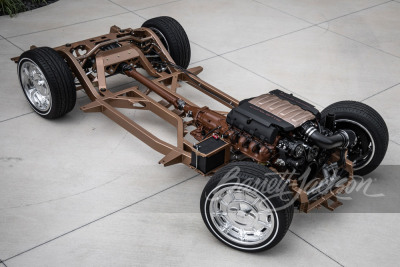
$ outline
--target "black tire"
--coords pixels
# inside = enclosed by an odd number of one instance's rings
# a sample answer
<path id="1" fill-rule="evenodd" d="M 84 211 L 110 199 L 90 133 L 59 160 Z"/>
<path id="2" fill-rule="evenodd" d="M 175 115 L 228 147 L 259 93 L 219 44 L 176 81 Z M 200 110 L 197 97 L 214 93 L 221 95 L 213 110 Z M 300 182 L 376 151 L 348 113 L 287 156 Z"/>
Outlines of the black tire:
<path id="1" fill-rule="evenodd" d="M 201 214 L 204 222 L 211 233 L 220 241 L 231 247 L 242 251 L 253 252 L 263 251 L 272 248 L 282 240 L 290 226 L 293 216 L 294 209 L 293 204 L 293 194 L 289 189 L 284 180 L 278 175 L 266 167 L 252 162 L 233 162 L 217 171 L 206 185 L 201 195 L 200 206 Z M 261 215 L 268 210 L 271 211 L 269 215 Z M 258 231 L 252 234 L 251 226 Z M 215 212 L 215 207 L 219 207 L 220 211 Z M 265 223 L 272 225 L 262 228 Z M 242 193 L 243 198 L 239 197 Z M 233 228 L 228 231 L 229 227 Z M 254 240 L 257 236 L 258 240 Z M 218 215 L 211 215 L 218 213 Z"/>
<path id="2" fill-rule="evenodd" d="M 69 112 L 74 108 L 76 101 L 76 89 L 71 71 L 64 60 L 54 49 L 47 47 L 42 47 L 24 52 L 20 57 L 18 64 L 18 76 L 23 91 L 28 101 L 36 113 L 47 119 L 54 119 L 62 116 Z M 40 108 L 38 104 L 35 104 L 35 101 L 28 96 L 28 92 L 24 88 L 30 87 L 26 85 L 25 80 L 28 75 L 24 74 L 28 66 L 31 68 L 35 68 L 35 65 L 42 72 L 38 74 L 42 81 L 48 82 L 44 86 L 42 90 L 49 91 L 49 106 L 47 110 L 46 107 Z M 41 88 L 37 85 L 33 86 L 33 76 L 29 77 L 27 83 L 31 83 L 33 88 Z"/>
<path id="3" fill-rule="evenodd" d="M 372 108 L 364 103 L 353 101 L 341 101 L 330 105 L 322 111 L 322 123 L 324 123 L 325 117 L 330 113 L 336 115 L 336 129 L 350 129 L 356 132 L 358 143 L 354 148 L 350 148 L 348 154 L 349 159 L 354 160 L 354 173 L 357 175 L 365 175 L 371 172 L 379 166 L 385 155 L 388 147 L 389 135 L 386 124 L 382 117 Z M 365 157 L 360 156 L 365 154 Z"/>
<path id="4" fill-rule="evenodd" d="M 189 40 L 187 35 L 185 31 L 181 25 L 174 19 L 170 17 L 166 16 L 161 16 L 150 19 L 143 23 L 142 27 L 151 28 L 149 29 L 153 30 L 163 43 L 167 49 L 175 63 L 176 64 L 186 69 L 189 65 L 191 56 L 191 52 Z"/>

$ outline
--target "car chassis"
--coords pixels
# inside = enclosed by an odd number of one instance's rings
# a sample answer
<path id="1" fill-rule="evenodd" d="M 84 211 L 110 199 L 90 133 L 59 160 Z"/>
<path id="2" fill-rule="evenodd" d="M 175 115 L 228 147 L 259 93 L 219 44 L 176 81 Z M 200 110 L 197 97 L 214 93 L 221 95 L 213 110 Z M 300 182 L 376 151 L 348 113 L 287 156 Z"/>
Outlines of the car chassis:
<path id="1" fill-rule="evenodd" d="M 114 25 L 110 29 L 110 33 L 81 41 L 66 44 L 55 48 L 65 59 L 81 85 L 76 90 L 83 89 L 92 102 L 80 108 L 85 112 L 100 112 L 105 115 L 152 148 L 165 156 L 158 163 L 167 166 L 182 163 L 204 175 L 209 175 L 215 172 L 218 168 L 214 169 L 210 172 L 204 173 L 192 165 L 192 151 L 204 157 L 212 156 L 214 151 L 208 154 L 204 154 L 198 151 L 193 144 L 184 138 L 187 133 L 187 127 L 195 124 L 195 120 L 184 121 L 185 112 L 197 113 L 209 109 L 205 107 L 200 107 L 176 92 L 180 82 L 183 81 L 229 108 L 238 107 L 239 101 L 204 81 L 196 76 L 204 69 L 200 66 L 191 68 L 185 72 L 172 66 L 168 66 L 170 73 L 157 71 L 151 64 L 146 56 L 152 48 L 167 61 L 174 62 L 158 36 L 149 28 L 127 29 L 122 29 Z M 177 128 L 177 145 L 170 144 L 160 139 L 116 109 L 119 108 L 149 110 Z M 352 164 L 347 159 L 346 166 L 350 174 L 347 182 L 324 197 L 310 203 L 304 190 L 298 187 L 297 183 L 294 179 L 290 185 L 293 192 L 299 194 L 301 205 L 300 211 L 307 212 L 322 205 L 331 210 L 342 204 L 334 197 L 346 188 L 352 180 Z M 128 64 L 133 68 L 125 70 L 125 74 L 137 80 L 149 89 L 145 92 L 140 91 L 138 85 L 116 92 L 112 92 L 106 88 L 106 74 L 113 75 L 122 63 Z M 87 75 L 82 67 L 91 55 L 96 55 L 96 64 L 97 76 Z M 100 51 L 101 47 L 109 45 L 117 42 L 121 47 L 106 51 Z M 148 74 L 156 78 L 151 80 L 134 70 L 139 67 L 145 69 Z M 223 116 L 228 112 L 210 112 L 217 121 Z M 148 95 L 153 91 L 166 100 L 157 101 Z M 185 102 L 184 108 L 179 109 L 179 99 Z M 335 202 L 331 205 L 327 204 L 330 198 Z M 225 163 L 229 162 L 230 157 L 227 155 Z M 18 62 L 19 57 L 14 57 L 13 61 Z M 138 47 L 148 47 L 145 50 Z M 168 109 L 172 104 L 174 109 Z M 33 45 L 30 49 L 36 49 Z"/>
<path id="2" fill-rule="evenodd" d="M 81 107 L 83 112 L 101 112 L 112 120 L 155 150 L 165 156 L 158 162 L 166 166 L 183 163 L 203 175 L 211 175 L 231 161 L 232 151 L 237 151 L 256 162 L 263 164 L 270 159 L 271 151 L 280 144 L 278 137 L 259 149 L 253 148 L 260 145 L 248 142 L 249 136 L 236 135 L 239 132 L 226 123 L 227 112 L 211 110 L 207 107 L 200 107 L 176 92 L 180 82 L 184 82 L 229 108 L 237 108 L 241 102 L 202 80 L 197 75 L 203 70 L 201 66 L 185 69 L 176 65 L 165 44 L 154 30 L 144 27 L 134 29 L 130 28 L 122 29 L 116 26 L 112 26 L 109 33 L 84 40 L 60 46 L 53 48 L 67 63 L 77 83 L 76 90 L 84 90 L 92 102 Z M 284 178 L 294 197 L 299 202 L 298 209 L 305 213 L 322 206 L 332 211 L 342 204 L 336 196 L 344 191 L 353 179 L 353 162 L 346 158 L 343 165 L 348 174 L 346 180 L 340 185 L 315 199 L 309 199 L 308 188 L 301 187 L 296 179 Z M 119 109 L 132 109 L 147 110 L 155 114 L 175 127 L 177 131 L 177 145 L 171 144 L 159 138 L 122 113 Z M 117 73 L 121 73 L 131 77 L 146 87 L 144 91 L 135 86 L 115 92 L 110 91 L 107 87 L 106 78 Z M 218 139 L 223 141 L 222 145 L 207 152 L 199 151 L 199 146 L 188 141 L 185 137 L 189 132 L 196 139 L 201 142 L 207 139 Z M 198 160 L 210 158 L 217 154 L 221 155 L 222 161 L 216 166 L 204 169 L 198 168 Z M 328 162 L 338 162 L 348 150 L 338 150 L 330 155 Z M 160 96 L 163 100 L 158 101 L 151 97 L 152 92 Z M 144 69 L 151 79 L 138 72 L 139 67 Z M 274 172 L 279 173 L 279 168 L 269 166 Z M 18 63 L 21 57 L 16 57 L 11 59 Z M 87 72 L 87 65 L 91 65 L 91 70 Z M 290 97 L 281 93 L 290 102 Z M 158 57 L 162 63 L 153 60 Z M 190 126 L 195 128 L 191 131 L 187 130 Z M 111 46 L 112 49 L 103 49 Z M 32 46 L 32 50 L 37 48 Z"/>

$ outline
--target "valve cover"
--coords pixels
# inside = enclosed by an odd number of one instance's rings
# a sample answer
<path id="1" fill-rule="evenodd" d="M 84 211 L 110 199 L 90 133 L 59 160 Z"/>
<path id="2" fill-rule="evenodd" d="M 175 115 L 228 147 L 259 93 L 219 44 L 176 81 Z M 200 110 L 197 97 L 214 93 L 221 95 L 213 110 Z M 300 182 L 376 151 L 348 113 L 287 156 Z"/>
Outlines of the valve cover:
<path id="1" fill-rule="evenodd" d="M 227 116 L 227 123 L 249 134 L 269 143 L 273 143 L 279 131 L 283 131 L 286 132 L 291 131 L 300 126 L 305 122 L 320 116 L 318 110 L 312 105 L 300 99 L 279 90 L 274 90 L 266 94 L 264 94 L 254 98 L 246 99 L 240 102 L 238 107 L 231 110 Z"/>

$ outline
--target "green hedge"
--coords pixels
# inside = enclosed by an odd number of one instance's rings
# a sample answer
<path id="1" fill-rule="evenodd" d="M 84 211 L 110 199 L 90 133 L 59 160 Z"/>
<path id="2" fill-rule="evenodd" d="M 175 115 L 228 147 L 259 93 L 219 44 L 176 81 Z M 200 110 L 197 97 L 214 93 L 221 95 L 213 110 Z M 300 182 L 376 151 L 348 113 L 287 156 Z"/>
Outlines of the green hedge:
<path id="1" fill-rule="evenodd" d="M 46 3 L 46 0 L 31 0 L 27 1 L 17 0 L 0 0 L 0 14 L 6 14 L 12 16 L 20 12 L 26 11 L 27 9 L 25 5 L 26 2 L 28 2 L 32 4 L 35 4 Z"/>

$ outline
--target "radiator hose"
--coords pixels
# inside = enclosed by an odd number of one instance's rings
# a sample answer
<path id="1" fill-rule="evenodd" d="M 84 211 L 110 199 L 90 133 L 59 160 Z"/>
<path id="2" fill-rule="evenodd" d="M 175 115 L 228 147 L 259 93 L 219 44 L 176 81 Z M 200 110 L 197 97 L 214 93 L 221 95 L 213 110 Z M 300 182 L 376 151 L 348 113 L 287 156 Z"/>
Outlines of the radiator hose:
<path id="1" fill-rule="evenodd" d="M 319 132 L 311 122 L 306 122 L 301 126 L 304 134 L 307 139 L 312 141 L 318 146 L 324 149 L 342 148 L 353 147 L 357 140 L 356 134 L 352 130 L 346 129 L 336 131 L 333 135 L 329 136 L 324 135 Z"/>

